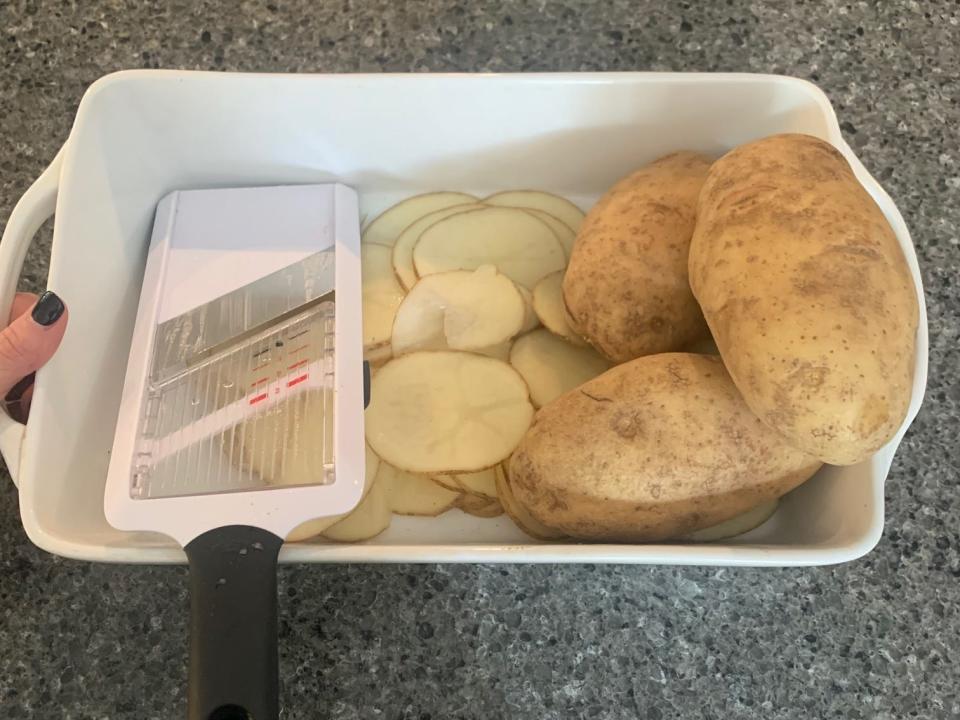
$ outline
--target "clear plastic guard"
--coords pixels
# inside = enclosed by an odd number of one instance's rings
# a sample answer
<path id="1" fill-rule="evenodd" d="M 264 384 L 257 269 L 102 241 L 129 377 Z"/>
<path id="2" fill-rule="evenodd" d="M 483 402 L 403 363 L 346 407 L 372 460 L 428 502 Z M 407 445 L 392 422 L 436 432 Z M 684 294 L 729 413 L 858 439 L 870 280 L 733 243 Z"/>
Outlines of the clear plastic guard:
<path id="1" fill-rule="evenodd" d="M 149 382 L 140 420 L 134 462 L 131 471 L 131 497 L 143 499 L 257 490 L 270 486 L 328 484 L 334 482 L 334 357 L 335 301 L 324 300 L 233 345 L 203 357 L 170 378 Z"/>

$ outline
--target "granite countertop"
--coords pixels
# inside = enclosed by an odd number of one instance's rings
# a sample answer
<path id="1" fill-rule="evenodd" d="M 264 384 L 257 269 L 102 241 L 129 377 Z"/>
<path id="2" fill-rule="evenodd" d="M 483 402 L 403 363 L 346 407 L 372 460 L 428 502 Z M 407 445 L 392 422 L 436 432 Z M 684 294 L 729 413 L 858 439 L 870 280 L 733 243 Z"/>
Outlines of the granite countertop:
<path id="1" fill-rule="evenodd" d="M 750 718 L 960 718 L 956 665 L 960 660 L 960 451 L 960 369 L 958 365 L 960 182 L 960 7 L 954 2 L 715 2 L 524 2 L 242 0 L 101 1 L 6 0 L 0 14 L 0 218 L 6 220 L 13 204 L 65 140 L 82 91 L 98 77 L 117 68 L 153 67 L 286 71 L 690 70 L 775 72 L 813 79 L 836 106 L 846 138 L 899 205 L 913 233 L 926 286 L 930 329 L 930 381 L 925 404 L 896 458 L 887 486 L 887 529 L 878 547 L 864 559 L 840 567 L 774 570 L 591 566 L 379 566 L 292 567 L 281 570 L 281 658 L 286 718 Z M 2 477 L 0 494 L 0 717 L 132 720 L 182 718 L 185 706 L 186 573 L 184 569 L 93 565 L 59 559 L 36 549 L 21 530 L 15 489 Z M 34 290 L 43 288 L 49 250 L 49 227 L 29 254 L 23 284 Z"/>

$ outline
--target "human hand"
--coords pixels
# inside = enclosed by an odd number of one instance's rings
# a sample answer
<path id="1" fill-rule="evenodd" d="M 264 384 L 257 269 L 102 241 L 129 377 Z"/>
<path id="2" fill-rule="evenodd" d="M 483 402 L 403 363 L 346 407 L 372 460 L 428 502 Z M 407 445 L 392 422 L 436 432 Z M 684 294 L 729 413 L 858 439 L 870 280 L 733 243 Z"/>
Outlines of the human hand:
<path id="1" fill-rule="evenodd" d="M 20 422 L 26 422 L 33 390 L 34 373 L 53 356 L 63 337 L 66 327 L 68 314 L 65 305 L 55 293 L 49 291 L 38 297 L 29 293 L 18 293 L 13 301 L 9 325 L 0 332 L 0 394 L 11 417 Z"/>

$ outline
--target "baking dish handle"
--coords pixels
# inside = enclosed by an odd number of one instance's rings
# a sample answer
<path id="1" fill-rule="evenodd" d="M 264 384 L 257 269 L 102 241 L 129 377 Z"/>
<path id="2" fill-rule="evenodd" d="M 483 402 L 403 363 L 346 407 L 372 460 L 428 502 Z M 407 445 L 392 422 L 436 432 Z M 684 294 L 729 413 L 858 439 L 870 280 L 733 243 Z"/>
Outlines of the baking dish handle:
<path id="1" fill-rule="evenodd" d="M 41 225 L 54 214 L 58 191 L 63 151 L 62 147 L 50 164 L 18 201 L 10 215 L 0 242 L 0 320 L 0 326 L 6 326 L 28 248 Z M 14 484 L 18 483 L 21 447 L 26 427 L 11 418 L 4 407 L 0 412 L 0 450 Z"/>

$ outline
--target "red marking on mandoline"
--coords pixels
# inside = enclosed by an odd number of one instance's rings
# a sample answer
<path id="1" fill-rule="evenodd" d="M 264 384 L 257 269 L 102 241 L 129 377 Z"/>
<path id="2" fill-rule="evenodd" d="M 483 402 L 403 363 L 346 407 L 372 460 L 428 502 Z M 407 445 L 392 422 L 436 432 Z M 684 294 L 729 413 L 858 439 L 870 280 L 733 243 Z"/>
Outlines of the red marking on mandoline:
<path id="1" fill-rule="evenodd" d="M 286 384 L 288 388 L 304 382 L 308 379 L 309 375 L 310 374 L 306 373 L 299 376 L 287 382 Z"/>

